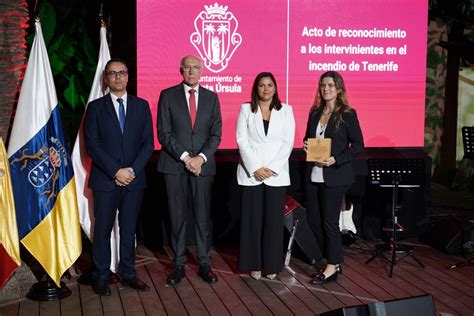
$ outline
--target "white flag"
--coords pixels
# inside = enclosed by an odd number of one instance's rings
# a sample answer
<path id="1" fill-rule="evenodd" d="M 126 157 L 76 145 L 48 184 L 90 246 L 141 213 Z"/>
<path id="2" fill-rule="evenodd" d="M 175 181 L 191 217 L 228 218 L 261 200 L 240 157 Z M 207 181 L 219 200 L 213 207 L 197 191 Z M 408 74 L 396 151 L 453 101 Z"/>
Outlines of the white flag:
<path id="1" fill-rule="evenodd" d="M 81 227 L 91 241 L 93 237 L 94 218 L 93 199 L 93 191 L 87 187 L 87 183 L 91 164 L 91 160 L 86 151 L 83 134 L 83 121 L 82 119 L 72 154 L 73 169 L 74 167 L 80 221 Z M 88 103 L 103 96 L 109 92 L 103 80 L 103 73 L 107 62 L 111 59 L 106 36 L 106 27 L 102 26 L 100 30 L 100 45 L 99 58 L 92 87 L 88 99 Z M 118 213 L 112 230 L 111 239 L 111 263 L 110 270 L 114 273 L 118 271 L 119 255 L 119 236 Z"/>

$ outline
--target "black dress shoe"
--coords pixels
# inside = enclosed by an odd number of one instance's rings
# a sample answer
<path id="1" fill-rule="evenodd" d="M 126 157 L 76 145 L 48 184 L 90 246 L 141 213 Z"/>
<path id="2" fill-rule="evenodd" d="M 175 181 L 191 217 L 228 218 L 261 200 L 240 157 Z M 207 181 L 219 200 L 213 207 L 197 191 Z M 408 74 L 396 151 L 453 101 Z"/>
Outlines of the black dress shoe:
<path id="1" fill-rule="evenodd" d="M 109 285 L 108 287 L 108 282 L 104 281 L 92 281 L 92 287 L 95 293 L 102 296 L 109 296 L 111 295 L 111 291 Z"/>
<path id="2" fill-rule="evenodd" d="M 336 272 L 331 275 L 332 276 L 327 277 L 322 273 L 318 275 L 314 276 L 310 282 L 312 284 L 325 284 L 331 282 L 337 281 L 338 272 Z"/>
<path id="3" fill-rule="evenodd" d="M 179 283 L 184 276 L 185 278 L 185 271 L 184 266 L 176 266 L 172 272 L 168 275 L 167 280 L 167 284 L 172 285 Z"/>
<path id="4" fill-rule="evenodd" d="M 122 279 L 121 283 L 126 286 L 138 291 L 149 291 L 149 286 L 137 278 L 133 278 L 135 279 Z"/>
<path id="5" fill-rule="evenodd" d="M 313 278 L 323 273 L 323 271 L 321 270 L 314 273 L 312 273 L 309 275 L 312 279 Z"/>
<path id="6" fill-rule="evenodd" d="M 314 273 L 310 274 L 310 277 L 313 278 L 317 276 L 318 275 L 324 274 L 323 273 L 325 269 L 326 268 L 324 268 Z M 335 268 L 336 272 L 337 273 L 342 274 L 342 266 L 339 264 L 337 264 Z"/>
<path id="7" fill-rule="evenodd" d="M 212 270 L 210 266 L 203 266 L 205 267 L 200 267 L 199 270 L 198 275 L 206 282 L 212 284 L 217 282 L 218 280 L 217 276 L 216 274 L 212 272 Z"/>

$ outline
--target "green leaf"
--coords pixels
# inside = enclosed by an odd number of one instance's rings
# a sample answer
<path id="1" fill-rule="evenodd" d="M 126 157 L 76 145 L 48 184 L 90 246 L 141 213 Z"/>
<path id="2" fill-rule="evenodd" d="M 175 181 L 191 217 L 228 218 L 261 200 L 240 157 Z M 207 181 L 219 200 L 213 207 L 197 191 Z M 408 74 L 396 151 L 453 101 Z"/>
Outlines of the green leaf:
<path id="1" fill-rule="evenodd" d="M 45 42 L 47 45 L 54 34 L 56 26 L 56 12 L 54 7 L 50 2 L 46 1 L 44 1 L 40 8 L 39 16 L 42 28 L 43 35 Z"/>
<path id="2" fill-rule="evenodd" d="M 55 74 L 62 73 L 64 68 L 66 64 L 67 63 L 60 58 L 59 58 L 56 53 L 50 53 L 49 56 L 51 66 L 53 74 Z"/>
<path id="3" fill-rule="evenodd" d="M 73 110 L 78 106 L 79 100 L 76 88 L 76 77 L 74 74 L 68 78 L 69 84 L 66 89 L 64 93 L 64 96 L 66 100 L 69 104 Z"/>
<path id="4" fill-rule="evenodd" d="M 89 37 L 85 37 L 83 42 L 83 46 L 85 54 L 87 59 L 87 63 L 94 64 L 98 63 L 97 62 L 97 57 L 99 52 L 93 46 L 91 41 Z"/>

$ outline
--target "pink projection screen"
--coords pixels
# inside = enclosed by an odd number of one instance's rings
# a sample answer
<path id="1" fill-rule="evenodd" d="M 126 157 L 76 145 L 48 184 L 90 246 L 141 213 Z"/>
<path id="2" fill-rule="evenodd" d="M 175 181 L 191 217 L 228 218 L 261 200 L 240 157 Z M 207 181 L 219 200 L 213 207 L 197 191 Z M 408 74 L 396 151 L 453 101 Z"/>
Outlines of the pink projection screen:
<path id="1" fill-rule="evenodd" d="M 275 75 L 281 100 L 293 106 L 296 122 L 295 148 L 301 148 L 309 110 L 316 95 L 317 79 L 326 70 L 338 70 L 345 79 L 350 103 L 357 111 L 367 147 L 422 147 L 424 140 L 425 81 L 427 34 L 427 0 L 386 0 L 382 1 L 364 0 L 279 0 L 257 1 L 239 0 L 227 1 L 173 0 L 161 1 L 137 0 L 137 88 L 139 96 L 149 100 L 155 122 L 160 91 L 181 81 L 179 66 L 181 57 L 189 54 L 201 56 L 205 63 L 200 84 L 218 93 L 221 104 L 223 123 L 223 136 L 220 149 L 236 148 L 235 129 L 240 104 L 250 101 L 251 87 L 255 76 L 261 71 L 270 71 Z M 161 148 L 155 139 L 156 149 Z"/>

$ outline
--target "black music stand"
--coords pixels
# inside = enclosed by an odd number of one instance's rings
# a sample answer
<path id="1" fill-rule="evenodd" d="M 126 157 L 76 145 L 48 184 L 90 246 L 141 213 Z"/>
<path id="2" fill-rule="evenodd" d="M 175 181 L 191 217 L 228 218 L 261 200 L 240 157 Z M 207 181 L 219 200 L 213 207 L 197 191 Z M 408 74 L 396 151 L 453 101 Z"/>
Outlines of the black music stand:
<path id="1" fill-rule="evenodd" d="M 418 159 L 405 158 L 401 159 L 368 159 L 368 164 L 369 176 L 371 183 L 384 187 L 392 188 L 391 227 L 382 229 L 391 233 L 389 240 L 383 244 L 377 245 L 375 254 L 364 263 L 368 264 L 375 258 L 380 256 L 391 263 L 390 268 L 389 277 L 393 276 L 393 269 L 397 262 L 396 252 L 404 252 L 406 255 L 398 260 L 399 261 L 408 256 L 412 258 L 424 269 L 424 265 L 413 254 L 413 247 L 399 242 L 397 239 L 397 233 L 404 230 L 402 226 L 398 223 L 396 211 L 400 208 L 398 204 L 398 189 L 401 187 L 420 187 L 424 182 L 424 159 Z M 384 255 L 385 251 L 390 251 L 391 255 L 391 260 L 387 259 Z"/>
<path id="2" fill-rule="evenodd" d="M 465 158 L 474 159 L 474 126 L 465 126 L 461 128 L 462 133 L 462 137 L 464 149 L 464 156 Z"/>
<path id="3" fill-rule="evenodd" d="M 461 256 L 463 259 L 463 261 L 455 263 L 450 266 L 449 265 L 449 269 L 454 269 L 459 267 L 472 265 L 474 262 L 474 256 L 469 257 L 465 250 L 465 246 L 468 241 L 469 243 L 466 232 L 462 224 L 459 220 L 457 220 L 459 228 L 461 231 L 461 237 L 460 248 Z"/>
<path id="4" fill-rule="evenodd" d="M 461 129 L 462 133 L 462 137 L 464 149 L 464 155 L 463 159 L 469 159 L 474 161 L 474 126 L 468 127 L 466 126 Z M 466 241 L 466 235 L 465 231 L 461 225 L 461 256 L 463 257 L 464 261 L 451 265 L 448 269 L 453 269 L 455 268 L 473 264 L 474 256 L 468 257 L 464 249 L 464 245 Z M 469 181 L 472 184 L 474 180 L 474 176 L 471 174 Z"/>

